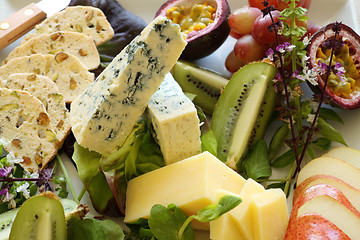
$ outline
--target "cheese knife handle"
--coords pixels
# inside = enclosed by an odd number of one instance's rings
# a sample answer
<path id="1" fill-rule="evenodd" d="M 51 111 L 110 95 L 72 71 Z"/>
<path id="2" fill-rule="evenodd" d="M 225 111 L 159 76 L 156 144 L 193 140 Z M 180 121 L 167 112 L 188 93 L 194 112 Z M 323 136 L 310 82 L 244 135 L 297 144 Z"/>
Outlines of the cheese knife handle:
<path id="1" fill-rule="evenodd" d="M 34 28 L 35 25 L 42 21 L 46 17 L 46 13 L 41 10 L 36 4 L 32 3 L 16 12 L 4 20 L 0 22 L 0 49 L 2 49 L 10 44 Z"/>

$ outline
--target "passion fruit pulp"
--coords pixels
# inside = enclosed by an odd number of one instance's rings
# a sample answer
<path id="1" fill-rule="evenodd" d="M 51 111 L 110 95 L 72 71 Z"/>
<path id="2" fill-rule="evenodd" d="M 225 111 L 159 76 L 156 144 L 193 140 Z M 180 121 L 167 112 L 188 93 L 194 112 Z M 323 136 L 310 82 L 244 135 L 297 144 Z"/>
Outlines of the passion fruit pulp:
<path id="1" fill-rule="evenodd" d="M 227 0 L 169 0 L 162 5 L 156 14 L 156 16 L 165 16 L 170 19 L 175 23 L 179 24 L 183 33 L 186 34 L 186 40 L 188 44 L 180 57 L 186 60 L 195 60 L 209 55 L 221 46 L 228 36 L 230 32 L 230 28 L 228 24 L 228 17 L 230 13 L 230 8 Z"/>
<path id="2" fill-rule="evenodd" d="M 355 109 L 360 107 L 360 36 L 355 31 L 345 24 L 340 23 L 339 26 L 341 30 L 338 32 L 333 56 L 332 65 L 340 64 L 345 70 L 343 74 L 335 71 L 330 73 L 325 91 L 326 93 L 335 104 L 345 109 Z M 329 64 L 332 50 L 332 43 L 335 39 L 335 31 L 333 31 L 336 23 L 331 23 L 321 29 L 313 35 L 310 41 L 307 53 L 309 57 L 310 68 L 317 66 L 321 63 Z M 317 75 L 320 90 L 324 91 L 324 87 L 326 78 L 326 73 Z"/>

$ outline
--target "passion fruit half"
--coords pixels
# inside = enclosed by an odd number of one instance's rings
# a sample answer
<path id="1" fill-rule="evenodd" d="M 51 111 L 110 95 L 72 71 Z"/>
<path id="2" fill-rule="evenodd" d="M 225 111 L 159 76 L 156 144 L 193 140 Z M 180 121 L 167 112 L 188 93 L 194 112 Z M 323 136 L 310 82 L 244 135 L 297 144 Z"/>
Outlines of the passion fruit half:
<path id="1" fill-rule="evenodd" d="M 345 109 L 355 109 L 360 107 L 360 36 L 351 28 L 345 24 L 331 23 L 322 28 L 312 36 L 309 44 L 307 53 L 309 57 L 310 68 L 312 68 L 319 65 L 319 62 L 329 64 L 332 50 L 332 43 L 335 37 L 334 27 L 339 26 L 341 30 L 339 32 L 337 36 L 333 58 L 332 65 L 340 64 L 345 70 L 344 74 L 337 74 L 336 71 L 331 71 L 325 91 L 327 94 L 335 104 Z M 326 78 L 326 73 L 317 76 L 319 89 L 323 91 Z"/>
<path id="2" fill-rule="evenodd" d="M 187 35 L 186 40 L 188 44 L 183 52 L 181 56 L 182 59 L 191 60 L 202 58 L 209 55 L 221 46 L 228 36 L 230 32 L 230 28 L 228 24 L 228 17 L 230 13 L 230 8 L 227 0 L 169 0 L 162 5 L 156 14 L 156 16 L 165 16 L 173 21 L 173 23 L 179 24 L 183 33 Z"/>

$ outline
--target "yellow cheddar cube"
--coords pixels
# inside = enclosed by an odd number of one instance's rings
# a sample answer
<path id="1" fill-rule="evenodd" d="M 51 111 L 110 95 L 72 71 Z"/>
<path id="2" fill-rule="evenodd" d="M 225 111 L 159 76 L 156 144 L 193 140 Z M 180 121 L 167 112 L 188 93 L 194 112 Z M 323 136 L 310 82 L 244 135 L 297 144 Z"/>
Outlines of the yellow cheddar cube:
<path id="1" fill-rule="evenodd" d="M 135 178 L 129 181 L 126 194 L 126 199 L 125 222 L 133 222 L 140 218 L 148 218 L 153 204 L 161 204 L 165 206 L 171 203 L 175 204 L 180 208 L 188 215 L 197 214 L 198 210 L 214 202 L 218 189 L 222 189 L 239 194 L 246 180 L 214 156 L 207 151 L 197 155 L 166 166 Z M 193 227 L 197 229 L 209 229 L 209 224 L 201 224 L 194 222 Z"/>
<path id="2" fill-rule="evenodd" d="M 241 238 L 239 239 L 250 240 L 254 240 L 254 236 L 252 214 L 249 206 L 252 200 L 252 196 L 258 193 L 264 192 L 265 190 L 263 186 L 255 181 L 249 177 L 244 185 L 242 190 L 239 195 L 243 202 L 235 208 L 229 212 L 230 217 L 235 223 L 239 230 Z"/>
<path id="3" fill-rule="evenodd" d="M 239 231 L 234 221 L 231 219 L 229 214 L 231 211 L 229 212 L 224 214 L 217 219 L 212 221 L 209 223 L 210 229 L 210 239 L 213 240 L 238 240 L 240 235 Z M 222 189 L 217 191 L 219 192 L 218 193 L 217 198 L 214 204 L 218 204 L 219 199 L 225 195 L 233 195 L 239 197 L 241 197 L 239 195 Z M 237 206 L 238 208 L 242 203 L 242 202 Z M 244 188 L 246 184 L 247 183 L 245 183 Z"/>
<path id="4" fill-rule="evenodd" d="M 251 213 L 252 213 L 254 232 L 254 239 L 257 240 L 280 240 L 284 239 L 289 218 L 288 214 L 288 210 L 286 201 L 286 197 L 284 193 L 281 189 L 269 189 L 260 193 L 259 193 L 252 196 L 252 200 L 250 204 Z"/>

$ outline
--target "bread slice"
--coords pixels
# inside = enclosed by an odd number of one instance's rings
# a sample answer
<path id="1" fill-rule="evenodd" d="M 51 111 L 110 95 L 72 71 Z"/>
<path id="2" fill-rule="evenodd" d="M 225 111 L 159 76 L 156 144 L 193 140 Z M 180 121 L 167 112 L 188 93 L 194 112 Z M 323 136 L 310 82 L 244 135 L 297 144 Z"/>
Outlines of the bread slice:
<path id="1" fill-rule="evenodd" d="M 70 6 L 46 19 L 35 27 L 36 31 L 25 36 L 24 40 L 19 44 L 22 44 L 26 41 L 40 34 L 47 33 L 53 33 L 59 31 L 69 31 L 82 33 L 92 38 L 97 46 L 109 40 L 114 36 L 114 32 L 110 24 L 107 20 L 103 12 L 99 9 L 94 7 L 86 6 Z"/>
<path id="2" fill-rule="evenodd" d="M 0 143 L 8 153 L 11 153 L 20 163 L 23 167 L 31 172 L 37 171 L 39 167 L 43 167 L 54 157 L 58 150 L 58 140 L 52 126 L 48 115 L 44 106 L 41 101 L 25 91 L 16 90 L 12 90 L 5 88 L 0 88 Z"/>
<path id="3" fill-rule="evenodd" d="M 60 145 L 62 145 L 65 139 L 69 134 L 71 129 L 69 117 L 69 112 L 67 109 L 63 100 L 63 96 L 60 94 L 58 89 L 55 83 L 45 76 L 39 75 L 32 73 L 19 73 L 10 75 L 7 79 L 1 81 L 0 86 L 15 90 L 23 90 L 28 92 L 32 95 L 37 98 L 43 103 L 48 114 L 53 127 Z"/>
<path id="4" fill-rule="evenodd" d="M 10 60 L 17 57 L 28 56 L 35 54 L 52 54 L 54 55 L 60 52 L 65 52 L 71 54 L 75 56 L 86 66 L 88 70 L 92 70 L 97 68 L 100 63 L 100 57 L 93 39 L 81 33 L 73 32 L 60 32 L 51 33 L 46 33 L 42 34 L 35 37 L 14 49 L 3 62 L 2 65 L 6 64 Z"/>
<path id="5" fill-rule="evenodd" d="M 55 82 L 66 103 L 70 103 L 88 87 L 94 79 L 94 74 L 89 72 L 79 59 L 70 54 L 61 52 L 55 55 L 48 54 L 36 54 L 28 56 L 11 59 L 8 63 L 0 67 L 0 78 L 7 79 L 12 73 L 34 73 L 40 75 L 45 75 Z"/>

